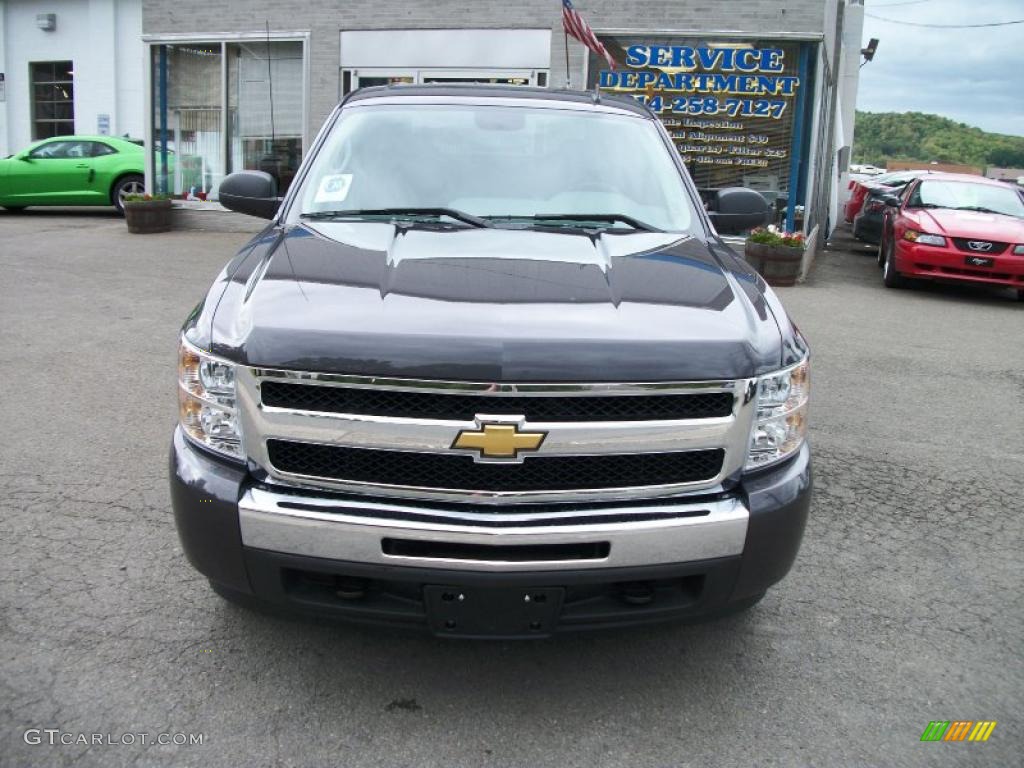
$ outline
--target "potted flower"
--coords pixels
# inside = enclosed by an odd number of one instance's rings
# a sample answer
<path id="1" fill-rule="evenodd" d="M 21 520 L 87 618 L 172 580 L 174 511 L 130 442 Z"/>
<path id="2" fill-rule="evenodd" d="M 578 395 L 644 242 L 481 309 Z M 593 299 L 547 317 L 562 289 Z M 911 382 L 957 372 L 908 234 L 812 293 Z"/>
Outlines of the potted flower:
<path id="1" fill-rule="evenodd" d="M 170 231 L 171 227 L 171 199 L 168 195 L 131 194 L 124 196 L 123 205 L 126 222 L 129 232 L 137 234 L 146 234 Z"/>
<path id="2" fill-rule="evenodd" d="M 781 230 L 771 224 L 766 228 L 754 229 L 747 238 L 744 253 L 745 260 L 764 277 L 769 284 L 775 286 L 790 286 L 794 285 L 800 273 L 805 245 L 804 235 L 800 232 L 792 233 Z"/>

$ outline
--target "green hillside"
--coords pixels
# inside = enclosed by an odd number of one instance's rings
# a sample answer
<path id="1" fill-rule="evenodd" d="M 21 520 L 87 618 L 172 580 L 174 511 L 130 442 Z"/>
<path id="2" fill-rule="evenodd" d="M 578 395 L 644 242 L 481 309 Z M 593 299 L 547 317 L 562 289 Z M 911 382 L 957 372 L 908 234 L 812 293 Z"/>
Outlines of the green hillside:
<path id="1" fill-rule="evenodd" d="M 904 113 L 874 113 L 857 111 L 856 116 L 853 162 L 885 167 L 887 160 L 935 161 L 979 166 L 1024 167 L 1024 137 L 990 133 L 937 115 L 914 112 Z"/>

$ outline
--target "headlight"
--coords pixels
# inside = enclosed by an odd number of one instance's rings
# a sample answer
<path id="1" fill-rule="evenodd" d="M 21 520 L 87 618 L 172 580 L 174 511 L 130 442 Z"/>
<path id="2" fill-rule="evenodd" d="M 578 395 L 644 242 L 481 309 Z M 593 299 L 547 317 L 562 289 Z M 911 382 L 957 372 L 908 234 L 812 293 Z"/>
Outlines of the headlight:
<path id="1" fill-rule="evenodd" d="M 1024 244 L 1017 244 L 1013 249 L 1013 255 L 1024 255 Z"/>
<path id="2" fill-rule="evenodd" d="M 805 440 L 809 391 L 809 361 L 806 357 L 802 362 L 781 371 L 760 377 L 757 382 L 757 393 L 756 414 L 745 470 L 760 468 L 784 459 L 799 449 Z"/>
<path id="3" fill-rule="evenodd" d="M 217 453 L 235 458 L 242 458 L 241 434 L 237 416 L 235 390 L 235 367 L 232 363 L 210 356 L 182 340 L 179 347 L 178 377 L 179 387 L 179 421 L 186 435 L 197 443 Z"/>
<path id="4" fill-rule="evenodd" d="M 914 230 L 907 229 L 904 233 L 903 238 L 911 242 L 915 242 L 919 244 L 942 247 L 946 245 L 946 241 L 945 237 L 938 235 L 921 233 Z"/>

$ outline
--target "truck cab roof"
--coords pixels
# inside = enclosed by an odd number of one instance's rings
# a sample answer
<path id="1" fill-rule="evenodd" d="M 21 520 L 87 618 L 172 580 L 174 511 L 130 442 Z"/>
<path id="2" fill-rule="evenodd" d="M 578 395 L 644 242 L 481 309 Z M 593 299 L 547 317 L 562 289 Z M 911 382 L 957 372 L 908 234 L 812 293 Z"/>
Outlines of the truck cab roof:
<path id="1" fill-rule="evenodd" d="M 352 104 L 370 101 L 415 99 L 421 103 L 426 100 L 437 103 L 445 103 L 453 99 L 485 102 L 498 101 L 505 103 L 512 100 L 546 103 L 551 106 L 570 106 L 577 109 L 591 107 L 596 111 L 621 111 L 647 118 L 655 118 L 649 109 L 632 98 L 607 95 L 599 92 L 510 85 L 472 84 L 397 84 L 362 88 L 353 92 L 341 103 Z"/>

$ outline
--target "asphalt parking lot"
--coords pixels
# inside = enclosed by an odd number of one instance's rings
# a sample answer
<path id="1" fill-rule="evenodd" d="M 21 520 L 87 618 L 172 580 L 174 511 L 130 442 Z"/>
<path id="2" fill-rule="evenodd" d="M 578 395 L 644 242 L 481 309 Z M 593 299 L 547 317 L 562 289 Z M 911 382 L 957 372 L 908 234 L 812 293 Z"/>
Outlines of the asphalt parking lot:
<path id="1" fill-rule="evenodd" d="M 410 766 L 590 767 L 1019 765 L 1024 749 L 1024 569 L 1021 558 L 1024 529 L 1024 309 L 1010 294 L 957 288 L 884 289 L 872 257 L 842 250 L 824 254 L 808 284 L 779 292 L 813 346 L 812 436 L 817 475 L 811 522 L 794 571 L 749 613 L 712 623 L 521 643 L 464 643 L 369 629 L 317 625 L 249 613 L 217 598 L 181 555 L 169 507 L 165 458 L 175 415 L 175 341 L 178 325 L 246 235 L 185 232 L 133 237 L 112 215 L 30 213 L 0 216 L 0 387 L 4 428 L 0 448 L 0 760 L 2 766 Z M 31 745 L 26 729 L 56 729 L 69 734 L 203 734 L 203 745 Z M 988 743 L 923 743 L 918 740 L 930 720 L 997 720 Z"/>

